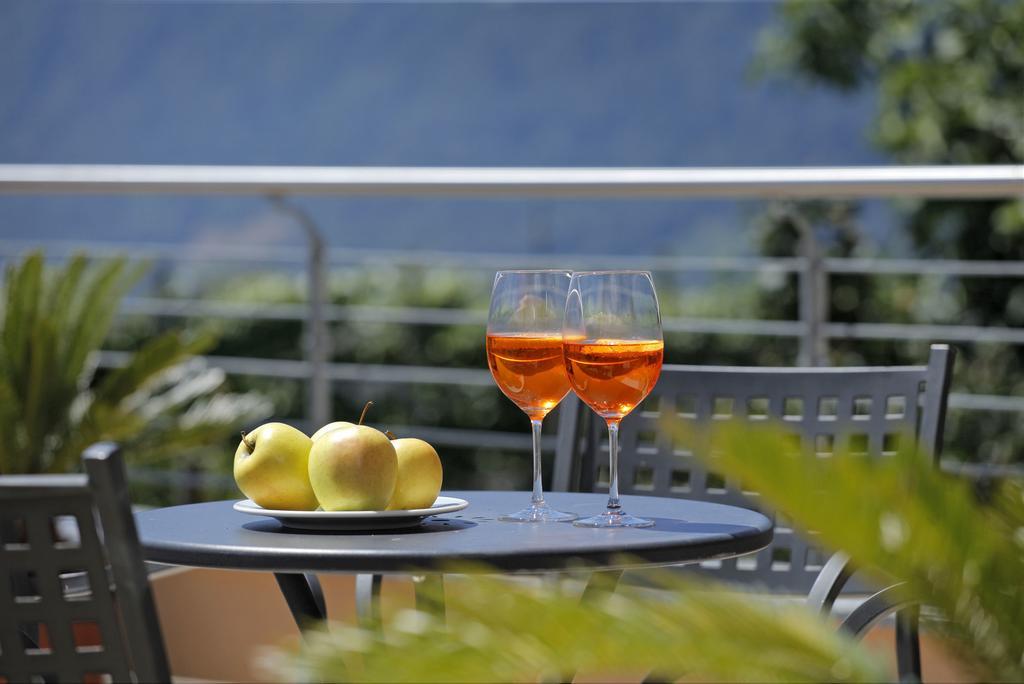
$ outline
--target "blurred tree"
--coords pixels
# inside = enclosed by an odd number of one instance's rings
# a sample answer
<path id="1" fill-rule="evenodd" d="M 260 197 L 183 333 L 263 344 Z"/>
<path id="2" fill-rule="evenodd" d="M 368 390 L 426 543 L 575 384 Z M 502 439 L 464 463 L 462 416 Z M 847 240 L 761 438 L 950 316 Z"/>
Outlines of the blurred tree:
<path id="1" fill-rule="evenodd" d="M 1024 2 L 1013 0 L 833 0 L 822 2 L 791 0 L 780 6 L 780 22 L 765 35 L 756 71 L 760 75 L 790 74 L 810 83 L 845 91 L 869 87 L 877 90 L 878 106 L 869 134 L 877 147 L 901 162 L 911 164 L 1021 164 L 1024 160 Z M 830 319 L 845 321 L 912 321 L 1004 326 L 1024 326 L 1024 283 L 1015 278 L 886 278 L 843 275 L 833 277 Z M 914 200 L 901 203 L 907 233 L 917 254 L 925 258 L 1024 260 L 1024 199 L 979 200 Z M 993 345 L 971 345 L 965 349 L 957 380 L 958 385 L 981 393 L 1024 394 L 1024 349 Z M 1024 453 L 1024 434 L 1009 435 L 1017 421 L 1011 416 L 973 414 L 954 417 L 955 441 L 964 456 L 990 458 L 1004 461 Z M 837 355 L 844 361 L 896 362 L 912 361 L 919 348 L 901 341 L 834 345 Z M 796 234 L 788 218 L 768 217 L 761 241 L 770 254 L 795 253 Z M 848 225 L 827 245 L 833 255 L 853 254 L 858 247 L 857 230 Z M 829 213 L 816 203 L 796 207 L 814 226 L 830 225 Z M 765 298 L 768 315 L 794 303 Z"/>

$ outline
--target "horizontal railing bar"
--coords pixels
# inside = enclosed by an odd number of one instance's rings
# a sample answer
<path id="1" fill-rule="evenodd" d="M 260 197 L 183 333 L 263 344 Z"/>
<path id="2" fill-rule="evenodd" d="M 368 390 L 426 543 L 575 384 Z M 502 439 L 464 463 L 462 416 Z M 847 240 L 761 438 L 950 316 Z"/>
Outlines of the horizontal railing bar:
<path id="1" fill-rule="evenodd" d="M 301 303 L 256 303 L 193 299 L 150 298 L 136 297 L 123 300 L 120 313 L 130 315 L 146 315 L 176 317 L 202 317 L 242 319 L 305 321 L 309 314 L 309 305 Z M 486 325 L 487 311 L 447 308 L 394 306 L 343 305 L 331 305 L 323 308 L 323 319 L 328 322 L 347 321 L 434 325 Z"/>
<path id="2" fill-rule="evenodd" d="M 465 368 L 452 368 L 406 365 L 331 363 L 325 369 L 328 379 L 335 381 L 356 381 L 360 382 L 481 386 L 497 389 L 489 370 Z M 216 356 L 209 355 L 199 357 L 212 366 L 218 367 L 230 374 L 302 380 L 307 380 L 310 373 L 309 363 L 301 360 Z M 100 351 L 98 358 L 99 365 L 106 367 L 119 367 L 124 365 L 132 355 L 128 352 L 114 351 Z"/>
<path id="3" fill-rule="evenodd" d="M 164 469 L 146 466 L 128 467 L 128 476 L 131 481 L 147 484 L 158 484 L 186 488 L 195 488 L 208 485 L 226 488 L 234 486 L 234 478 L 231 474 L 199 470 Z"/>
<path id="4" fill-rule="evenodd" d="M 806 260 L 801 257 L 739 257 L 655 255 L 608 255 L 496 253 L 361 249 L 340 248 L 328 250 L 329 261 L 334 264 L 381 264 L 438 267 L 456 267 L 462 270 L 497 270 L 517 268 L 564 268 L 570 270 L 629 269 L 647 270 L 657 272 L 750 271 L 797 272 L 805 268 Z"/>
<path id="5" fill-rule="evenodd" d="M 430 427 L 424 426 L 388 425 L 387 428 L 399 437 L 418 437 L 437 447 L 485 448 L 505 451 L 532 452 L 532 439 L 529 434 L 473 429 Z M 129 468 L 129 477 L 136 482 L 165 484 L 186 487 L 195 487 L 209 484 L 221 487 L 233 487 L 234 479 L 231 474 L 196 470 L 167 470 L 146 466 Z M 554 450 L 557 438 L 552 435 L 542 437 L 542 449 Z M 310 430 L 302 421 L 284 421 L 301 429 Z"/>
<path id="6" fill-rule="evenodd" d="M 825 325 L 825 334 L 832 339 L 911 339 L 1024 344 L 1024 329 L 989 326 L 966 326 L 918 324 L 860 323 L 830 323 Z M 260 304 L 188 299 L 132 298 L 125 300 L 121 311 L 126 314 L 172 316 L 202 316 L 232 318 L 252 318 L 274 320 L 304 320 L 309 310 L 304 304 Z M 329 306 L 324 309 L 325 320 L 432 325 L 485 325 L 486 313 L 482 311 L 444 308 L 412 307 Z M 732 319 L 668 317 L 662 320 L 665 332 L 795 337 L 804 334 L 804 324 L 799 321 L 753 319 Z"/>
<path id="7" fill-rule="evenodd" d="M 468 447 L 482 447 L 506 450 L 532 452 L 532 438 L 529 433 L 485 430 L 478 429 L 380 423 L 370 420 L 367 424 L 382 430 L 389 430 L 398 437 L 416 437 L 429 442 L 435 446 Z M 285 421 L 310 435 L 321 426 L 314 425 L 305 419 L 297 419 L 293 421 Z M 552 435 L 542 436 L 542 448 L 547 449 L 555 449 L 557 438 Z"/>
<path id="8" fill-rule="evenodd" d="M 372 364 L 349 364 L 333 363 L 327 365 L 327 372 L 331 380 L 372 382 L 389 384 L 395 383 L 434 384 L 495 387 L 490 371 L 481 369 Z M 209 364 L 220 368 L 230 374 L 305 380 L 308 376 L 308 365 L 305 361 L 243 357 L 203 356 L 204 360 Z M 950 407 L 969 410 L 1024 411 L 1024 398 L 980 394 L 952 393 L 949 399 Z M 99 353 L 98 363 L 104 367 L 121 367 L 131 356 L 130 352 L 104 351 Z M 408 430 L 431 430 L 442 428 L 415 427 Z M 524 436 L 523 449 L 529 445 L 529 438 Z"/>
<path id="9" fill-rule="evenodd" d="M 806 328 L 804 322 L 796 321 L 757 319 L 681 318 L 677 317 L 665 317 L 662 322 L 663 331 L 670 333 L 687 333 L 760 336 L 779 337 L 798 337 L 804 334 Z"/>
<path id="10" fill-rule="evenodd" d="M 996 277 L 1024 277 L 1024 261 L 923 259 L 873 258 L 828 258 L 823 261 L 827 272 L 833 273 L 864 274 L 946 275 L 951 276 Z"/>
<path id="11" fill-rule="evenodd" d="M 435 446 L 470 447 L 482 447 L 506 450 L 532 452 L 532 438 L 529 433 L 486 430 L 478 429 L 396 424 L 385 424 L 367 420 L 367 424 L 382 430 L 389 430 L 398 437 L 415 437 L 426 440 Z M 305 419 L 298 419 L 284 421 L 309 434 L 313 433 L 321 426 L 312 423 Z M 542 448 L 547 449 L 555 449 L 557 438 L 552 435 L 544 435 L 542 439 Z"/>
<path id="12" fill-rule="evenodd" d="M 798 272 L 804 268 L 806 260 L 800 257 L 736 257 L 593 255 L 545 255 L 514 253 L 451 252 L 420 250 L 392 250 L 365 248 L 336 248 L 327 250 L 328 263 L 333 265 L 352 264 L 378 264 L 427 267 L 456 267 L 463 271 L 537 267 L 562 267 L 568 269 L 597 269 L 628 268 L 667 272 L 702 271 L 739 271 Z M 36 249 L 45 248 L 47 258 L 65 258 L 76 253 L 86 253 L 93 258 L 112 258 L 128 254 L 134 258 L 175 261 L 254 262 L 306 265 L 309 251 L 285 246 L 245 245 L 226 247 L 215 245 L 197 246 L 128 242 L 50 241 L 42 243 L 25 240 L 0 240 L 0 256 L 18 256 Z"/>
<path id="13" fill-rule="evenodd" d="M 532 439 L 528 430 L 524 433 L 486 430 L 478 429 L 396 424 L 385 424 L 368 421 L 369 424 L 382 430 L 389 430 L 399 438 L 414 437 L 425 440 L 435 446 L 464 447 L 480 447 L 514 451 L 532 452 Z M 542 448 L 554 450 L 558 439 L 554 435 L 544 435 L 542 439 Z M 311 434 L 320 426 L 312 426 L 306 421 L 302 420 L 291 424 Z"/>
<path id="14" fill-rule="evenodd" d="M 30 251 L 43 250 L 47 259 L 59 260 L 81 253 L 95 259 L 126 257 L 143 260 L 198 262 L 210 261 L 217 262 L 267 263 L 305 265 L 308 260 L 308 249 L 286 245 L 244 244 L 237 243 L 227 246 L 220 244 L 180 244 L 128 241 L 56 240 L 36 241 L 25 239 L 0 239 L 0 256 L 20 256 Z"/>
<path id="15" fill-rule="evenodd" d="M 1018 328 L 923 324 L 855 323 L 829 323 L 824 326 L 824 336 L 833 339 L 909 339 L 927 341 L 947 341 L 956 342 L 1024 344 L 1024 328 Z"/>
<path id="16" fill-rule="evenodd" d="M 130 480 L 137 483 L 163 485 L 181 488 L 198 488 L 206 486 L 229 488 L 234 486 L 234 479 L 230 474 L 207 471 L 186 471 L 165 469 L 143 466 L 144 467 L 129 467 L 128 474 Z M 1010 478 L 1015 479 L 1024 478 L 1024 466 L 1017 464 L 983 463 L 970 463 L 947 459 L 942 459 L 940 467 L 944 472 L 979 479 L 988 478 L 999 479 Z M 530 437 L 525 438 L 527 446 L 522 448 L 518 443 L 518 436 L 511 433 L 497 433 L 511 438 L 507 443 L 483 445 L 510 451 L 529 451 Z M 470 443 L 463 444 L 445 443 L 435 434 L 427 438 L 422 428 L 417 428 L 415 433 L 435 445 L 460 446 L 482 446 L 478 444 Z M 450 432 L 482 433 L 484 436 L 496 434 L 485 431 L 451 429 Z M 550 442 L 543 448 L 548 449 L 553 448 L 555 437 L 545 437 Z"/>
<path id="17" fill-rule="evenodd" d="M 189 299 L 143 298 L 127 298 L 120 309 L 123 314 L 183 317 L 192 316 L 239 319 L 282 320 L 300 321 L 308 318 L 308 307 L 303 304 L 267 304 Z M 485 311 L 448 308 L 377 306 L 328 306 L 324 308 L 324 320 L 331 322 L 348 321 L 421 325 L 472 325 L 484 327 L 488 315 Z M 804 326 L 802 322 L 781 320 L 690 318 L 668 317 L 663 320 L 663 329 L 667 332 L 682 332 L 716 334 L 736 334 L 766 336 L 798 336 L 803 334 Z"/>
<path id="18" fill-rule="evenodd" d="M 473 429 L 394 425 L 386 427 L 399 437 L 417 437 L 437 446 L 473 448 L 480 447 L 513 451 L 532 452 L 532 437 L 527 433 L 516 433 Z M 553 434 L 542 437 L 541 444 L 543 450 L 555 450 L 557 439 Z"/>
<path id="19" fill-rule="evenodd" d="M 514 253 L 469 253 L 417 250 L 394 250 L 363 248 L 334 248 L 327 251 L 328 262 L 333 265 L 380 264 L 427 267 L 456 267 L 463 271 L 529 267 L 563 267 L 569 269 L 633 268 L 664 272 L 732 271 L 743 272 L 754 271 L 799 272 L 805 267 L 805 259 L 798 257 L 711 257 L 693 256 L 545 255 Z M 308 259 L 308 250 L 286 246 L 242 245 L 227 247 L 216 245 L 195 246 L 136 242 L 102 242 L 6 240 L 0 239 L 0 256 L 18 256 L 35 249 L 46 249 L 46 257 L 58 259 L 77 253 L 86 253 L 93 258 L 107 258 L 128 255 L 134 258 L 171 261 L 269 263 L 304 265 Z M 832 273 L 869 274 L 941 275 L 975 277 L 1024 277 L 1024 261 L 876 258 L 828 258 L 824 260 L 825 270 Z"/>
<path id="20" fill-rule="evenodd" d="M 388 250 L 365 248 L 335 248 L 327 251 L 330 264 L 381 264 L 429 267 L 457 267 L 461 270 L 498 270 L 503 268 L 560 266 L 568 269 L 635 268 L 660 272 L 715 271 L 754 271 L 798 272 L 806 266 L 804 258 L 755 257 L 641 256 L 597 255 L 548 255 L 505 253 L 468 253 L 418 250 Z M 100 242 L 0 240 L 0 256 L 18 256 L 34 249 L 44 248 L 48 258 L 59 258 L 82 252 L 96 259 L 126 255 L 156 260 L 304 264 L 308 258 L 307 250 L 282 246 L 262 246 L 244 245 L 225 247 L 212 245 L 194 246 L 129 242 Z M 973 276 L 978 277 L 1024 277 L 1024 261 L 875 258 L 828 258 L 824 260 L 826 270 L 833 273 Z"/>
<path id="21" fill-rule="evenodd" d="M 305 194 L 369 196 L 488 196 L 701 197 L 794 198 L 871 197 L 987 198 L 1020 196 L 1024 182 L 1024 165 L 837 167 L 640 168 L 434 167 L 338 167 L 7 164 L 0 166 L 0 193 L 52 193 L 126 194 L 131 193 L 288 195 Z"/>
<path id="22" fill-rule="evenodd" d="M 1024 412 L 1024 397 L 959 393 L 950 393 L 948 403 L 951 408 L 970 410 L 1005 412 Z"/>
<path id="23" fill-rule="evenodd" d="M 974 479 L 1024 479 L 1024 464 L 988 463 L 974 463 L 957 461 L 952 459 L 942 459 L 940 463 L 941 470 L 948 473 Z"/>

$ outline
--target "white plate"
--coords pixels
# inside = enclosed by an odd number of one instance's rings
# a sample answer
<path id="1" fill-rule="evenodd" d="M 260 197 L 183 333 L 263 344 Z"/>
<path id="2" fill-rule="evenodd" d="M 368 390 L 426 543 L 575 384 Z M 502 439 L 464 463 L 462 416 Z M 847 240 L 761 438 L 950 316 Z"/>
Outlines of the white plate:
<path id="1" fill-rule="evenodd" d="M 283 526 L 309 530 L 324 530 L 345 531 L 408 528 L 419 524 L 428 516 L 455 512 L 464 509 L 469 505 L 466 500 L 445 496 L 439 496 L 430 508 L 398 510 L 360 511 L 304 511 L 265 509 L 248 499 L 236 502 L 233 506 L 235 510 L 245 514 L 276 518 Z"/>

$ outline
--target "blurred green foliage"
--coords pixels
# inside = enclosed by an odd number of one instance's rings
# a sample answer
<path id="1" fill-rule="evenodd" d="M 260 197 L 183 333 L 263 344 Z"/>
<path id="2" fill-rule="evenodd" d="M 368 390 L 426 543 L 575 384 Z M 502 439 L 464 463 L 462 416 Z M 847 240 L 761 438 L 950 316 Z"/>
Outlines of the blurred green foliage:
<path id="1" fill-rule="evenodd" d="M 414 325 L 347 320 L 329 324 L 333 362 L 477 369 L 485 374 L 484 329 L 492 273 L 477 271 L 454 271 L 444 268 L 363 266 L 336 267 L 330 274 L 330 304 L 378 314 L 385 308 L 411 306 L 470 311 L 480 323 L 461 325 Z M 404 437 L 403 425 L 493 431 L 521 437 L 523 448 L 515 450 L 473 445 L 440 445 L 447 488 L 528 489 L 530 480 L 527 418 L 489 382 L 480 386 L 339 381 L 332 384 L 332 419 L 353 420 L 368 399 L 376 402 L 368 421 L 379 428 L 395 428 Z M 757 275 L 739 274 L 696 282 L 670 274 L 655 274 L 663 313 L 665 317 L 732 318 L 783 318 L 795 316 L 795 283 L 791 276 L 769 271 Z M 296 320 L 260 320 L 249 318 L 164 319 L 148 317 L 122 318 L 109 342 L 110 348 L 129 348 L 171 326 L 209 329 L 217 339 L 209 354 L 278 359 L 301 359 L 305 342 L 304 322 Z M 666 333 L 666 363 L 789 365 L 796 361 L 797 340 L 785 338 Z M 303 303 L 306 283 L 302 274 L 248 272 L 216 279 L 201 291 L 205 300 L 266 305 Z M 232 392 L 256 392 L 272 401 L 275 417 L 311 432 L 320 426 L 307 425 L 305 381 L 232 375 L 224 384 Z M 950 454 L 976 460 L 979 433 L 982 440 L 1000 440 L 1017 432 L 1016 415 L 951 412 L 947 440 Z M 847 364 L 925 362 L 928 343 L 895 342 L 836 343 L 836 362 Z M 228 473 L 236 439 L 229 433 L 206 450 L 207 467 Z M 879 314 L 879 320 L 902 320 L 876 296 L 869 310 Z M 891 290 L 894 298 L 911 299 L 919 295 L 917 283 L 906 283 Z M 545 421 L 545 435 L 553 436 L 557 430 L 558 410 Z M 998 388 L 1005 378 L 985 375 L 982 389 Z M 230 488 L 209 490 L 207 496 L 224 498 L 235 494 Z M 545 479 L 549 482 L 554 452 L 545 452 Z M 984 421 L 964 429 L 965 420 Z M 858 285 L 854 296 L 866 296 Z"/>
<path id="2" fill-rule="evenodd" d="M 327 681 L 531 681 L 581 671 L 602 678 L 652 673 L 655 681 L 881 681 L 889 679 L 880 659 L 836 632 L 835 624 L 794 602 L 768 600 L 667 572 L 652 578 L 653 587 L 622 586 L 614 593 L 583 601 L 559 584 L 532 585 L 474 574 L 449 580 L 446 619 L 424 611 L 404 610 L 381 627 L 336 625 L 309 638 L 298 653 L 280 654 L 273 664 L 278 673 L 292 679 Z M 983 492 L 934 468 L 930 458 L 909 446 L 893 456 L 874 458 L 842 451 L 829 458 L 792 450 L 787 431 L 773 424 L 721 422 L 699 437 L 710 440 L 715 469 L 737 479 L 803 530 L 812 529 L 826 548 L 841 548 L 879 585 L 900 584 L 901 598 L 928 606 L 921 619 L 924 628 L 940 638 L 983 681 L 1021 681 L 1024 677 L 1024 516 L 1024 490 L 1020 482 L 1006 482 Z M 692 429 L 669 421 L 665 426 L 684 442 L 693 438 Z M 478 574 L 487 568 L 464 567 L 454 569 Z"/>
<path id="3" fill-rule="evenodd" d="M 872 457 L 846 452 L 828 458 L 794 451 L 783 429 L 740 422 L 713 428 L 711 436 L 716 467 L 737 478 L 744 488 L 760 492 L 766 501 L 800 528 L 813 530 L 825 547 L 842 549 L 877 583 L 903 582 L 903 596 L 938 610 L 941 618 L 928 622 L 929 627 L 946 636 L 963 658 L 999 682 L 1024 680 L 1024 564 L 1024 484 L 1017 479 L 978 489 L 935 468 L 930 456 L 905 446 L 893 457 Z M 901 440 L 907 446 L 914 440 Z"/>
<path id="4" fill-rule="evenodd" d="M 99 440 L 120 441 L 134 463 L 169 465 L 202 464 L 206 459 L 188 460 L 195 450 L 206 449 L 244 421 L 269 413 L 269 403 L 257 395 L 233 395 L 219 392 L 225 375 L 192 357 L 213 343 L 205 333 L 168 332 L 139 340 L 133 352 L 111 369 L 99 369 L 97 351 L 107 338 L 122 298 L 141 276 L 145 265 L 130 265 L 122 258 L 91 264 L 83 255 L 72 257 L 61 269 L 46 269 L 42 253 L 34 253 L 7 267 L 0 297 L 0 445 L 0 473 L 62 472 L 77 469 L 82 449 Z"/>
<path id="5" fill-rule="evenodd" d="M 430 613 L 405 609 L 379 629 L 338 624 L 310 633 L 298 654 L 279 654 L 267 662 L 274 674 L 286 681 L 381 682 L 505 682 L 570 681 L 577 672 L 586 681 L 640 681 L 651 671 L 651 681 L 736 681 L 759 682 L 884 682 L 886 669 L 850 638 L 838 633 L 828 622 L 795 603 L 772 605 L 751 596 L 664 573 L 650 576 L 656 591 L 623 585 L 616 593 L 583 602 L 577 593 L 553 584 L 529 584 L 481 574 L 486 568 L 454 568 L 474 573 L 447 579 L 445 619 Z"/>
<path id="6" fill-rule="evenodd" d="M 791 0 L 781 5 L 778 24 L 766 33 L 754 71 L 761 76 L 798 78 L 812 85 L 844 90 L 871 88 L 877 95 L 877 110 L 869 134 L 877 147 L 902 164 L 1023 164 L 1024 149 L 1024 3 L 1012 0 L 823 0 Z M 1024 327 L 1024 283 L 1020 278 L 836 275 L 831 278 L 830 320 L 848 322 L 894 322 Z M 910 245 L 919 257 L 979 260 L 1024 260 L 1024 198 L 996 200 L 904 200 L 897 204 Z M 794 255 L 799 232 L 793 216 L 805 219 L 831 256 L 874 256 L 859 226 L 859 207 L 846 203 L 801 203 L 788 211 L 762 217 L 762 246 L 768 254 Z M 1024 459 L 1024 431 L 1018 414 L 952 412 L 950 452 L 966 460 L 1007 461 Z M 957 391 L 1024 396 L 1024 348 L 991 343 L 963 344 L 954 382 Z M 898 341 L 853 341 L 837 341 L 833 346 L 834 363 L 915 363 L 921 360 L 921 345 Z M 794 300 L 765 300 L 766 316 L 794 311 Z"/>
<path id="7" fill-rule="evenodd" d="M 484 329 L 493 275 L 490 271 L 372 265 L 333 268 L 329 280 L 330 304 L 364 312 L 406 306 L 470 311 L 480 322 L 473 325 L 413 325 L 347 320 L 329 324 L 333 362 L 477 369 L 485 374 Z M 489 382 L 482 386 L 345 382 L 332 384 L 332 409 L 335 420 L 353 420 L 368 399 L 376 403 L 367 421 L 378 427 L 419 426 L 496 431 L 522 437 L 522 450 L 467 446 L 444 446 L 440 450 L 445 469 L 445 488 L 526 489 L 530 485 L 529 424 L 525 415 Z M 209 329 L 217 341 L 208 351 L 213 355 L 282 359 L 302 359 L 305 340 L 304 321 L 198 317 L 184 320 L 136 316 L 121 318 L 107 347 L 124 350 L 173 325 Z M 662 309 L 666 316 L 717 317 L 757 317 L 760 288 L 747 277 L 728 277 L 697 285 L 677 282 L 673 276 L 656 273 Z M 786 339 L 731 337 L 671 333 L 666 336 L 669 363 L 725 362 L 789 364 L 795 357 L 796 341 Z M 302 274 L 248 271 L 237 275 L 224 274 L 208 281 L 198 292 L 206 300 L 266 305 L 303 303 L 307 284 Z M 235 392 L 257 392 L 273 401 L 275 417 L 312 432 L 319 426 L 306 425 L 306 389 L 303 381 L 231 375 L 225 385 Z M 229 436 L 209 450 L 210 468 L 228 471 L 236 440 Z M 545 434 L 554 436 L 558 426 L 557 408 L 545 422 Z M 549 448 L 544 455 L 547 482 L 555 454 Z M 784 288 L 786 281 L 772 276 L 761 286 Z M 184 295 L 171 288 L 160 293 L 171 298 Z"/>

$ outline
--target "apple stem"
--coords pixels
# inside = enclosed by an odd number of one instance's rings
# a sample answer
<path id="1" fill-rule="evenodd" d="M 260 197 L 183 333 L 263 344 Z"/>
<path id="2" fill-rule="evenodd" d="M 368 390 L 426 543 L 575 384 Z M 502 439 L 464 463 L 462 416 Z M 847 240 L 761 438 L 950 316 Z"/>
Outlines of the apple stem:
<path id="1" fill-rule="evenodd" d="M 254 451 L 255 447 L 255 442 L 248 438 L 247 439 L 247 434 L 244 430 L 240 432 L 242 441 L 250 452 Z"/>
<path id="2" fill-rule="evenodd" d="M 361 413 L 357 424 L 362 425 L 365 417 L 369 409 L 374 403 L 372 400 L 366 402 Z"/>
<path id="3" fill-rule="evenodd" d="M 388 439 L 393 441 L 397 438 L 395 434 L 389 430 L 388 430 L 384 433 L 388 438 Z"/>

